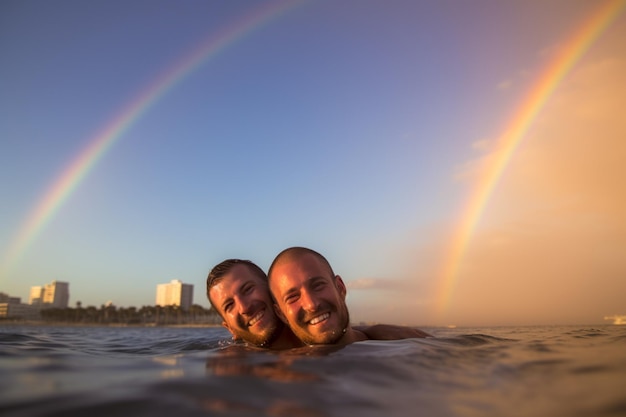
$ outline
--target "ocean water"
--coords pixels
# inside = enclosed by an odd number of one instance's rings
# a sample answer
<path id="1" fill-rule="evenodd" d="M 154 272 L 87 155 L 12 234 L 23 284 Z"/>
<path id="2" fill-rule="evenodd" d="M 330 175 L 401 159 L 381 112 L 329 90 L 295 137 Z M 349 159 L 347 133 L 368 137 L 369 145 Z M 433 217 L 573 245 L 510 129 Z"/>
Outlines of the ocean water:
<path id="1" fill-rule="evenodd" d="M 220 328 L 58 327 L 5 325 L 0 328 L 0 415 L 5 416 L 299 416 L 551 416 L 626 416 L 626 326 L 567 326 L 428 329 L 435 337 L 394 341 L 364 341 L 341 348 L 308 348 L 279 353 L 252 351 L 229 346 L 229 334 Z"/>

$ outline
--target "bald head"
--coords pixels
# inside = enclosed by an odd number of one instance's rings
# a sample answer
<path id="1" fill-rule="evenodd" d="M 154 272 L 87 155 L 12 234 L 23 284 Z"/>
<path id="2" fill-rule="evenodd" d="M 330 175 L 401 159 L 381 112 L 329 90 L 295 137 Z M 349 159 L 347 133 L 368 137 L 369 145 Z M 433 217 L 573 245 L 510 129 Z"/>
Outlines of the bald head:
<path id="1" fill-rule="evenodd" d="M 291 247 L 284 250 L 278 254 L 272 263 L 268 271 L 268 280 L 271 280 L 272 272 L 275 268 L 286 263 L 290 263 L 295 262 L 307 256 L 312 256 L 318 260 L 322 264 L 329 274 L 330 277 L 335 275 L 327 259 L 319 253 L 311 249 L 303 247 Z"/>
<path id="2" fill-rule="evenodd" d="M 303 247 L 292 247 L 283 251 L 275 258 L 268 272 L 269 285 L 277 307 L 277 312 L 283 321 L 288 324 L 295 335 L 306 344 L 326 344 L 345 343 L 353 337 L 352 330 L 349 325 L 349 315 L 345 301 L 346 293 L 346 288 L 341 278 L 334 273 L 326 258 L 317 252 Z"/>

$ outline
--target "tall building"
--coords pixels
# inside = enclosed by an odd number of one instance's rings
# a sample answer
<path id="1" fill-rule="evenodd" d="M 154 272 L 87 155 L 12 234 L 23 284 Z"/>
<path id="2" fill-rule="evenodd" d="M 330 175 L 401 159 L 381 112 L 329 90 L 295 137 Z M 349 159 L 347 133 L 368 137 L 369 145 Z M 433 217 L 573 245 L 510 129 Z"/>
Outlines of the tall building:
<path id="1" fill-rule="evenodd" d="M 29 299 L 29 304 L 44 307 L 63 308 L 67 308 L 69 304 L 69 283 L 57 281 L 53 281 L 53 282 L 44 286 L 39 286 L 31 287 Z"/>
<path id="2" fill-rule="evenodd" d="M 42 286 L 33 286 L 30 291 L 29 298 L 29 304 L 32 305 L 38 306 L 42 305 L 43 301 L 43 296 L 44 290 Z"/>
<path id="3" fill-rule="evenodd" d="M 180 306 L 182 310 L 187 310 L 191 307 L 193 300 L 193 284 L 185 284 L 178 280 L 172 280 L 170 283 L 157 285 L 156 301 L 156 306 Z"/>
<path id="4" fill-rule="evenodd" d="M 69 283 L 56 281 L 54 281 L 50 284 L 45 285 L 44 290 L 43 302 L 45 306 L 48 306 L 58 308 L 67 308 L 69 304 Z"/>

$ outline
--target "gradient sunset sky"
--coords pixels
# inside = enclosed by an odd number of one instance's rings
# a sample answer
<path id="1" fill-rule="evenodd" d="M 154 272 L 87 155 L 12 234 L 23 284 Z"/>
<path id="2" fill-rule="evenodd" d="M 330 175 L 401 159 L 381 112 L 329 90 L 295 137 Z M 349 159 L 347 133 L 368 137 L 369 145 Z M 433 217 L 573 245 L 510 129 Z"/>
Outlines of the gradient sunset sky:
<path id="1" fill-rule="evenodd" d="M 56 280 L 70 282 L 70 305 L 99 306 L 111 300 L 117 306 L 155 305 L 156 285 L 178 279 L 194 285 L 194 302 L 208 308 L 204 279 L 213 265 L 229 257 L 250 259 L 266 270 L 277 253 L 288 246 L 306 246 L 323 253 L 348 285 L 348 303 L 353 320 L 419 325 L 595 324 L 626 309 L 626 1 L 416 1 L 412 0 L 276 1 L 60 1 L 3 0 L 0 9 L 0 291 L 27 300 L 30 287 Z"/>

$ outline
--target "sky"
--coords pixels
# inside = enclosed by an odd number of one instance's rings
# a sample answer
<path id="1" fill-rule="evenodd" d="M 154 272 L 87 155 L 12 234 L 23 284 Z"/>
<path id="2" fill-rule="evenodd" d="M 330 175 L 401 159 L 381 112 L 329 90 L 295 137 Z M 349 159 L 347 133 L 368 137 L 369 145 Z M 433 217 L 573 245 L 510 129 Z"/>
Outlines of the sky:
<path id="1" fill-rule="evenodd" d="M 109 301 L 120 307 L 154 305 L 157 285 L 176 279 L 194 285 L 194 302 L 208 308 L 204 285 L 209 269 L 226 258 L 250 259 L 266 271 L 276 254 L 289 246 L 306 246 L 323 253 L 348 287 L 347 301 L 352 320 L 426 326 L 464 325 L 605 324 L 604 316 L 626 314 L 626 120 L 626 3 L 561 0 L 545 2 L 481 0 L 469 1 L 358 0 L 282 1 L 60 1 L 4 0 L 0 10 L 0 291 L 28 302 L 29 287 L 57 281 L 70 282 L 70 305 L 99 306 Z"/>

